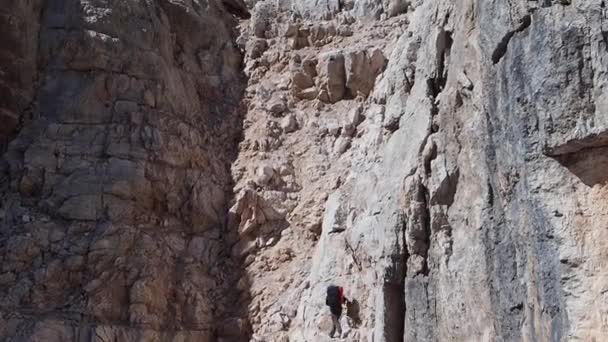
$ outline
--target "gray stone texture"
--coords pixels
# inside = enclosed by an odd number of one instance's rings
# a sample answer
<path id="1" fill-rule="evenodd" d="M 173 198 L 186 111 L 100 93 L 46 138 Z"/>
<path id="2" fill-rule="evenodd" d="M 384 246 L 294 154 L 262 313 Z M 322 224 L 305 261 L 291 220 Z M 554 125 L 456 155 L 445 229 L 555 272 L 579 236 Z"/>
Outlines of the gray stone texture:
<path id="1" fill-rule="evenodd" d="M 458 0 L 247 1 L 252 17 L 239 23 L 232 14 L 249 17 L 240 1 L 86 1 L 14 2 L 0 10 L 0 28 L 7 28 L 0 42 L 0 94 L 1 143 L 0 272 L 0 339 L 10 341 L 217 341 L 328 342 L 331 319 L 324 300 L 327 284 L 343 285 L 351 302 L 342 319 L 345 340 L 373 342 L 426 341 L 604 341 L 608 335 L 608 186 L 608 49 L 607 4 L 602 0 Z"/>

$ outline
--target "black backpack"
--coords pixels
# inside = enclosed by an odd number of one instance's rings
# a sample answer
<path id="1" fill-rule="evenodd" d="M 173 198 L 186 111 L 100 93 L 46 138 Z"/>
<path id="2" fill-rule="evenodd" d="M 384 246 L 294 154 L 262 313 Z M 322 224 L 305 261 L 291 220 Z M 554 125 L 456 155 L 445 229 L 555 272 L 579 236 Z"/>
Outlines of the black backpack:
<path id="1" fill-rule="evenodd" d="M 326 305 L 330 306 L 331 307 L 335 307 L 340 305 L 340 294 L 339 287 L 337 286 L 331 285 L 327 287 Z"/>

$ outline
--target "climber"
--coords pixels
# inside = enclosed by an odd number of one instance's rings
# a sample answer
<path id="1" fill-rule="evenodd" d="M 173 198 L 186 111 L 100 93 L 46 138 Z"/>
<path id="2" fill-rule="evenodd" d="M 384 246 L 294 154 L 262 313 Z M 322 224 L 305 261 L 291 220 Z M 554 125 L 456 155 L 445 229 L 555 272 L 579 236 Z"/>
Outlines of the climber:
<path id="1" fill-rule="evenodd" d="M 332 329 L 330 333 L 330 337 L 333 338 L 336 331 L 338 332 L 338 337 L 341 337 L 342 331 L 340 323 L 340 319 L 342 312 L 342 308 L 343 304 L 348 303 L 348 299 L 344 296 L 344 292 L 343 287 L 339 286 L 331 285 L 327 287 L 326 305 L 329 306 L 332 318 Z"/>

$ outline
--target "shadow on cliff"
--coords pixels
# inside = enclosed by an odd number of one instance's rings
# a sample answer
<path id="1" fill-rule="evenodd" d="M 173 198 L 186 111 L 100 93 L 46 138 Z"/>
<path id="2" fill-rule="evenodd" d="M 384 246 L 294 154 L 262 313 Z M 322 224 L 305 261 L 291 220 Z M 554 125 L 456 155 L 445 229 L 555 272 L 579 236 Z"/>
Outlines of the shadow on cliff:
<path id="1" fill-rule="evenodd" d="M 236 194 L 232 190 L 236 183 L 235 179 L 231 176 L 226 203 L 223 214 L 224 216 L 222 232 L 222 240 L 224 251 L 224 259 L 219 261 L 223 266 L 223 275 L 226 280 L 221 306 L 224 311 L 216 313 L 216 322 L 214 336 L 216 341 L 220 342 L 225 341 L 245 342 L 250 340 L 253 333 L 248 315 L 248 310 L 252 295 L 249 290 L 250 281 L 246 271 L 245 259 L 232 256 L 232 250 L 235 243 L 236 228 L 229 218 L 229 207 L 234 203 Z M 247 108 L 241 104 L 236 110 L 238 114 L 236 120 L 232 121 L 233 128 L 239 132 L 230 142 L 228 171 L 238 157 L 239 145 L 243 138 L 243 121 Z M 242 96 L 244 96 L 245 89 L 243 85 Z M 243 76 L 244 82 L 246 82 L 245 76 Z"/>
<path id="2" fill-rule="evenodd" d="M 246 271 L 245 258 L 235 257 L 232 252 L 234 246 L 238 241 L 238 223 L 230 219 L 229 209 L 235 203 L 237 194 L 233 190 L 237 181 L 231 173 L 231 168 L 239 156 L 239 145 L 244 139 L 244 130 L 243 123 L 247 112 L 247 108 L 243 101 L 248 80 L 243 71 L 245 62 L 241 59 L 241 82 L 238 86 L 238 105 L 234 107 L 234 116 L 222 124 L 218 129 L 227 129 L 235 134 L 226 142 L 227 158 L 228 163 L 227 168 L 230 179 L 226 192 L 227 196 L 223 213 L 223 226 L 221 232 L 221 237 L 224 249 L 223 254 L 224 259 L 219 261 L 223 266 L 223 274 L 225 281 L 220 306 L 223 310 L 215 314 L 216 321 L 213 341 L 224 342 L 232 341 L 237 342 L 250 342 L 253 332 L 249 319 L 249 308 L 252 296 L 250 289 L 250 279 Z"/>
<path id="3" fill-rule="evenodd" d="M 347 316 L 351 318 L 353 321 L 354 327 L 356 328 L 360 326 L 362 322 L 360 315 L 360 306 L 359 302 L 355 299 L 354 299 L 347 303 Z"/>
<path id="4" fill-rule="evenodd" d="M 608 170 L 608 147 L 598 147 L 594 148 L 587 148 L 574 153 L 567 154 L 555 157 L 556 160 L 578 178 L 586 185 L 590 187 L 597 185 L 604 185 L 608 183 L 608 173 L 605 171 Z"/>

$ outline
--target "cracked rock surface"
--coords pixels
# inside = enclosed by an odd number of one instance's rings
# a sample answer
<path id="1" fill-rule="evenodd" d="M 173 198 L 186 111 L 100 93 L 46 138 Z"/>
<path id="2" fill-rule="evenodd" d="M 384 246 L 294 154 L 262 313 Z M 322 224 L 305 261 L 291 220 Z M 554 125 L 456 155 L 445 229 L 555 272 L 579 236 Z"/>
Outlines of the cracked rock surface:
<path id="1" fill-rule="evenodd" d="M 12 1 L 0 11 L 3 32 L 0 80 L 3 93 L 0 109 L 2 120 L 2 152 L 0 244 L 0 341 L 109 341 L 150 341 L 155 340 L 216 341 L 216 322 L 226 318 L 233 305 L 227 295 L 233 276 L 221 228 L 225 222 L 231 182 L 229 167 L 235 157 L 240 125 L 239 103 L 244 89 L 240 51 L 233 45 L 235 20 L 219 2 L 161 1 Z"/>
<path id="2" fill-rule="evenodd" d="M 218 341 L 297 342 L 330 341 L 331 318 L 325 303 L 325 289 L 330 282 L 343 286 L 351 302 L 342 318 L 344 340 L 372 342 L 418 341 L 604 341 L 608 335 L 608 101 L 608 12 L 606 0 L 569 1 L 417 0 L 216 1 L 176 0 L 142 1 L 15 1 L 1 10 L 0 95 L 0 192 L 0 341 Z"/>
<path id="3" fill-rule="evenodd" d="M 286 211 L 287 226 L 269 247 L 263 243 L 248 251 L 247 272 L 252 292 L 250 317 L 256 341 L 325 341 L 331 324 L 323 298 L 327 283 L 340 283 L 357 303 L 343 319 L 348 341 L 594 340 L 608 336 L 606 291 L 608 287 L 605 211 L 606 185 L 605 167 L 606 141 L 606 13 L 604 1 L 557 2 L 515 1 L 413 1 L 394 14 L 384 2 L 328 2 L 325 6 L 308 2 L 294 4 L 295 14 L 275 6 L 275 17 L 265 29 L 266 51 L 258 58 L 247 59 L 249 109 L 243 143 L 235 167 L 261 162 L 296 170 L 289 178 L 300 184 L 273 205 Z M 286 98 L 287 108 L 280 116 L 293 115 L 300 129 L 279 134 L 267 129 L 276 116 L 264 110 L 262 104 L 275 98 Z M 236 173 L 237 186 L 253 178 L 254 170 Z M 277 258 L 284 247 L 296 251 L 287 263 Z M 262 229 L 244 240 L 278 236 Z M 278 189 L 257 183 L 257 190 L 262 196 Z"/>

